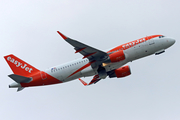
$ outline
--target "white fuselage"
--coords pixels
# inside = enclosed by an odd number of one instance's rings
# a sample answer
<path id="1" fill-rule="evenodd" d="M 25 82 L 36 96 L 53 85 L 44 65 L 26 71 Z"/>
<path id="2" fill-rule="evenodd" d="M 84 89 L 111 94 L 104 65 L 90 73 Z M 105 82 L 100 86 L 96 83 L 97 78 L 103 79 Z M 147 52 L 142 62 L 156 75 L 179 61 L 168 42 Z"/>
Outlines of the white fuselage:
<path id="1" fill-rule="evenodd" d="M 74 53 L 80 53 L 84 57 L 61 65 L 59 65 L 51 68 L 44 71 L 41 71 L 24 61 L 12 54 L 5 56 L 4 57 L 6 61 L 12 70 L 14 74 L 7 75 L 16 82 L 9 85 L 9 88 L 18 88 L 17 91 L 19 91 L 26 87 L 37 86 L 41 86 L 61 83 L 70 81 L 79 78 L 80 82 L 85 86 L 97 83 L 100 79 L 105 79 L 108 75 L 110 79 L 114 77 L 119 78 L 125 77 L 131 74 L 130 68 L 128 65 L 124 66 L 127 63 L 146 56 L 154 54 L 157 55 L 163 53 L 166 49 L 174 44 L 176 40 L 169 38 L 165 37 L 162 35 L 153 35 L 144 37 L 118 46 L 105 52 L 92 47 L 73 39 L 67 37 L 58 31 L 57 31 L 60 36 L 67 42 L 73 46 L 76 51 Z M 87 84 L 87 83 L 80 79 L 82 77 L 87 77 L 89 76 L 93 76 L 91 82 Z"/>
<path id="2" fill-rule="evenodd" d="M 174 44 L 174 40 L 170 38 L 165 37 L 161 38 L 157 37 L 146 41 L 145 40 L 142 42 L 138 44 L 134 45 L 131 44 L 131 42 L 125 46 L 121 50 L 123 49 L 126 56 L 126 59 L 122 61 L 113 63 L 109 63 L 102 67 L 104 67 L 106 71 L 106 72 L 117 69 L 118 68 L 124 65 L 129 62 L 137 59 L 163 51 L 169 47 L 173 44 Z M 63 82 L 65 82 L 73 80 L 78 78 L 92 76 L 98 74 L 97 69 L 93 69 L 89 64 L 89 60 L 87 58 L 83 59 L 82 58 L 60 65 L 56 66 L 50 69 L 43 71 L 50 75 Z M 119 50 L 118 48 L 117 50 L 113 52 L 115 52 Z M 130 45 L 131 45 L 131 47 L 127 46 Z"/>

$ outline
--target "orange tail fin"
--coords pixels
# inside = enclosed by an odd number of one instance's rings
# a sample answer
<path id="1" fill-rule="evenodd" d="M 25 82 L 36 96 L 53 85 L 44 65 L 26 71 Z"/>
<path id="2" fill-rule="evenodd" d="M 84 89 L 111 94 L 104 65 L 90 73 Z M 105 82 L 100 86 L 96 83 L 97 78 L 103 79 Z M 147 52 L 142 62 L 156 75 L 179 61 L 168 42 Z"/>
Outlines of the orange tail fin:
<path id="1" fill-rule="evenodd" d="M 29 77 L 33 74 L 39 72 L 39 70 L 27 63 L 17 57 L 12 54 L 5 56 L 4 57 L 10 67 L 14 73 L 15 74 L 27 77 Z"/>

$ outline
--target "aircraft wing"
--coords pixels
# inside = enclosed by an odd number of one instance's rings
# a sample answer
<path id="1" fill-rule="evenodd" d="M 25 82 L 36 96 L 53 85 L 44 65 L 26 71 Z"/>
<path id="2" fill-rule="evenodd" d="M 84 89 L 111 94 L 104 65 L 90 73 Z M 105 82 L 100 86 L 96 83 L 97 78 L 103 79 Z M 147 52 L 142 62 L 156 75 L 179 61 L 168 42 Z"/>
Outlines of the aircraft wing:
<path id="1" fill-rule="evenodd" d="M 91 80 L 89 84 L 86 83 L 86 82 L 79 78 L 80 82 L 85 86 L 93 84 L 97 84 L 96 83 L 102 79 L 100 77 L 99 79 L 99 75 L 95 75 L 92 80 Z"/>
<path id="2" fill-rule="evenodd" d="M 96 62 L 93 62 L 92 67 L 95 67 L 101 65 L 104 60 L 107 59 L 108 55 L 107 53 L 92 47 L 73 39 L 67 37 L 58 31 L 57 31 L 60 36 L 67 42 L 73 46 L 76 51 L 75 53 L 79 53 L 78 52 L 84 56 L 83 59 L 86 58 L 88 58 L 90 62 L 94 61 Z"/>

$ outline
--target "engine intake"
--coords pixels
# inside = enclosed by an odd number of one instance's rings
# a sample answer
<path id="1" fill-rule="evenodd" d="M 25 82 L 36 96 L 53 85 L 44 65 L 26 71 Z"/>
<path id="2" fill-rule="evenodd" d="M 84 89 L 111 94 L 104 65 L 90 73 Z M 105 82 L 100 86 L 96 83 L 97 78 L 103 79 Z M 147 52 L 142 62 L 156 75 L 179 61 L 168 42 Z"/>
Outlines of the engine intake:
<path id="1" fill-rule="evenodd" d="M 111 78 L 115 77 L 120 78 L 125 77 L 131 74 L 131 71 L 129 66 L 127 65 L 128 66 L 124 66 L 113 71 L 114 72 L 109 73 L 109 77 Z"/>
<path id="2" fill-rule="evenodd" d="M 118 51 L 109 55 L 110 61 L 113 62 L 118 62 L 124 60 L 126 58 L 123 50 L 119 50 L 121 51 Z"/>

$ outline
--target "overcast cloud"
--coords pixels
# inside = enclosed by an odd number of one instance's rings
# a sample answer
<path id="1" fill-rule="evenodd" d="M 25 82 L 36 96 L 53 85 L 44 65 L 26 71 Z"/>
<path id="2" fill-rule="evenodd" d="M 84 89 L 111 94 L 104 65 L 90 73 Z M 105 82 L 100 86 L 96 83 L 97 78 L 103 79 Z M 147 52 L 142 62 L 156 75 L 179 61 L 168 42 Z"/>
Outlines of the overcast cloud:
<path id="1" fill-rule="evenodd" d="M 8 0 L 6 1 L 0 1 L 0 39 L 1 43 L 0 60 L 1 71 L 0 75 L 1 79 L 0 90 L 1 88 L 0 107 L 0 117 L 4 120 L 81 120 L 176 120 L 180 119 L 180 85 L 179 64 L 180 58 L 179 54 L 180 48 L 179 49 L 180 7 L 180 0 L 174 0 L 121 0 L 44 0 Z M 164 53 L 158 56 L 153 55 L 127 64 L 131 67 L 132 75 L 121 79 L 114 78 L 102 80 L 96 84 L 91 86 L 85 87 L 77 80 L 70 82 L 50 86 L 26 88 L 20 92 L 16 92 L 16 89 L 9 89 L 8 85 L 14 82 L 6 76 L 13 73 L 2 56 L 13 54 L 39 69 L 42 70 L 82 57 L 80 54 L 74 54 L 74 49 L 57 34 L 57 30 L 70 37 L 101 50 L 105 50 L 119 45 L 148 35 L 161 34 L 176 39 L 176 43 Z M 88 82 L 92 77 L 82 79 Z"/>

